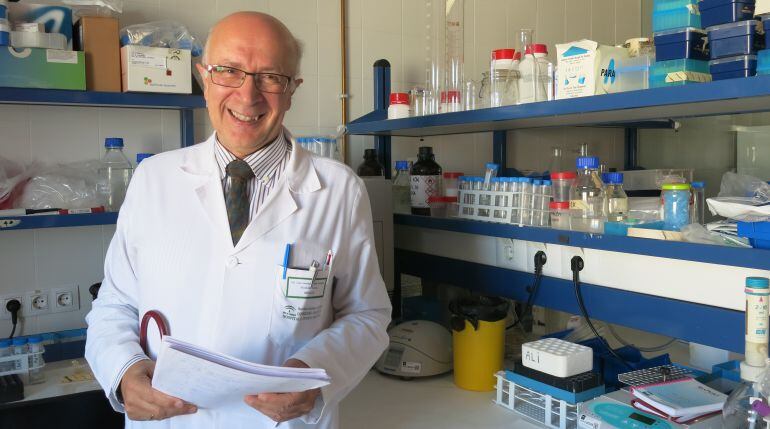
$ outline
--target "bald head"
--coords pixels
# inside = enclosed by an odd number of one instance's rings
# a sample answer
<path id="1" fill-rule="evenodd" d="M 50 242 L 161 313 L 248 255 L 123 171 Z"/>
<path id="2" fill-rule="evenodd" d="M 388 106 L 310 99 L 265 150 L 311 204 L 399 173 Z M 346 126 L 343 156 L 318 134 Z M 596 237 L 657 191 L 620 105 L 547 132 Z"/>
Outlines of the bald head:
<path id="1" fill-rule="evenodd" d="M 302 54 L 302 45 L 282 22 L 270 15 L 258 12 L 236 12 L 222 19 L 211 28 L 205 44 L 202 60 L 204 64 L 209 64 L 212 50 L 218 49 L 222 42 L 234 37 L 247 38 L 258 38 L 273 41 L 285 55 L 284 61 L 287 67 L 285 73 L 293 77 L 299 76 L 299 67 Z"/>

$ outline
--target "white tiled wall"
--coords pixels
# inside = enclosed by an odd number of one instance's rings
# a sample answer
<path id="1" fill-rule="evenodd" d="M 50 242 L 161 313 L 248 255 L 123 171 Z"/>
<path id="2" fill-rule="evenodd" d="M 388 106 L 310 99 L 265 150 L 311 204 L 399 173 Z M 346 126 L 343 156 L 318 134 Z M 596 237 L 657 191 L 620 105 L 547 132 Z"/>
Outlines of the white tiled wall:
<path id="1" fill-rule="evenodd" d="M 287 114 L 286 125 L 296 134 L 333 133 L 341 121 L 340 100 L 339 0 L 125 0 L 121 26 L 160 19 L 172 19 L 182 22 L 203 41 L 210 27 L 220 18 L 236 10 L 254 10 L 272 13 L 285 22 L 306 47 L 301 69 L 305 82 L 296 95 L 292 110 Z M 123 136 L 130 156 L 138 152 L 155 152 L 179 147 L 179 116 L 177 112 L 130 109 L 79 108 L 0 105 L 0 156 L 26 163 L 35 160 L 51 163 L 95 159 L 101 155 L 103 137 Z M 487 66 L 489 50 L 514 45 L 517 29 L 533 28 L 536 41 L 549 44 L 588 37 L 604 43 L 616 43 L 639 35 L 643 26 L 642 5 L 650 0 L 465 0 L 465 45 L 466 73 L 478 80 Z M 89 309 L 88 285 L 101 279 L 103 257 L 114 227 L 87 227 L 56 230 L 5 232 L 0 234 L 0 294 L 78 283 L 83 307 L 81 312 L 30 319 L 22 330 L 23 334 L 84 326 L 83 316 Z M 372 63 L 379 58 L 387 58 L 392 65 L 392 90 L 404 90 L 421 82 L 423 48 L 420 35 L 424 11 L 422 0 L 348 0 L 348 20 L 350 120 L 372 111 Z M 522 169 L 544 169 L 551 145 L 575 150 L 581 142 L 590 142 L 593 151 L 615 167 L 622 159 L 622 131 L 572 129 L 510 132 L 508 163 Z M 491 160 L 491 134 L 482 134 L 410 139 L 394 138 L 393 160 L 414 157 L 420 144 L 433 145 L 443 169 L 479 173 L 484 162 Z M 353 167 L 362 159 L 363 148 L 372 146 L 371 138 L 351 137 L 348 156 Z M 196 136 L 200 141 L 211 131 L 204 110 L 195 112 Z M 7 328 L 0 321 L 0 331 Z"/>

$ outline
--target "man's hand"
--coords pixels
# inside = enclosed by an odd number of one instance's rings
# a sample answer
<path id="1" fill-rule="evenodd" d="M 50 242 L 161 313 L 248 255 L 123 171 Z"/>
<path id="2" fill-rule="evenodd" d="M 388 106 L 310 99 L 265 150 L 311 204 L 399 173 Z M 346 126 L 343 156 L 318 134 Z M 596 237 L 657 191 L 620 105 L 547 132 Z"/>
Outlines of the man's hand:
<path id="1" fill-rule="evenodd" d="M 197 409 L 194 405 L 188 404 L 180 399 L 169 396 L 151 388 L 151 381 L 155 366 L 155 362 L 148 360 L 142 360 L 132 365 L 125 373 L 120 384 L 120 390 L 124 403 L 126 413 L 129 419 L 137 421 L 156 420 L 161 420 L 179 415 L 196 413 Z"/>
<path id="2" fill-rule="evenodd" d="M 284 422 L 304 415 L 308 413 L 314 408 L 316 399 L 321 394 L 319 388 L 302 392 L 284 393 L 267 393 L 255 395 L 249 395 L 244 398 L 244 402 L 250 406 L 273 420 L 277 422 Z M 290 359 L 283 365 L 287 367 L 304 368 L 310 368 L 306 363 L 296 359 Z"/>

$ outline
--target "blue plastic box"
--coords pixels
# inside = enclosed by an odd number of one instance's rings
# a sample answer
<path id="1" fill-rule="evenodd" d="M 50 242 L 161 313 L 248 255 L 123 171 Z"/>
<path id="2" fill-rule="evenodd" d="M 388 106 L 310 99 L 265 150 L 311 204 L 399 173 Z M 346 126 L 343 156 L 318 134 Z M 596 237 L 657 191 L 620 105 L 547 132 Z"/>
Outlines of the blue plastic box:
<path id="1" fill-rule="evenodd" d="M 749 238 L 750 245 L 755 248 L 770 249 L 770 222 L 737 222 L 737 236 Z"/>
<path id="2" fill-rule="evenodd" d="M 699 8 L 701 16 L 701 22 L 704 28 L 716 25 L 747 20 L 754 18 L 755 0 L 701 0 L 699 4 Z"/>
<path id="3" fill-rule="evenodd" d="M 719 80 L 755 76 L 757 67 L 757 55 L 740 55 L 742 56 L 729 57 L 713 60 L 709 62 L 710 72 L 712 76 L 712 80 Z"/>
<path id="4" fill-rule="evenodd" d="M 683 59 L 658 62 L 653 65 L 650 70 L 650 88 L 673 86 L 711 81 L 708 61 L 702 60 Z"/>
<path id="5" fill-rule="evenodd" d="M 770 75 L 770 50 L 766 50 L 758 51 L 757 58 L 757 70 L 756 75 Z"/>
<path id="6" fill-rule="evenodd" d="M 673 60 L 686 59 L 709 60 L 709 49 L 707 32 L 700 29 L 690 27 L 682 29 L 672 30 L 654 33 L 654 42 L 656 49 L 656 60 L 659 62 Z"/>
<path id="7" fill-rule="evenodd" d="M 688 27 L 701 28 L 701 17 L 697 12 L 697 6 L 690 4 L 685 4 L 679 7 L 670 8 L 666 10 L 662 10 L 654 11 L 652 15 L 652 24 L 653 32 L 657 32 L 684 28 Z"/>
<path id="8" fill-rule="evenodd" d="M 712 59 L 742 55 L 753 55 L 759 50 L 764 49 L 764 39 L 755 37 L 757 21 L 752 20 L 738 22 L 713 26 L 708 28 L 708 38 L 710 49 L 710 55 Z"/>

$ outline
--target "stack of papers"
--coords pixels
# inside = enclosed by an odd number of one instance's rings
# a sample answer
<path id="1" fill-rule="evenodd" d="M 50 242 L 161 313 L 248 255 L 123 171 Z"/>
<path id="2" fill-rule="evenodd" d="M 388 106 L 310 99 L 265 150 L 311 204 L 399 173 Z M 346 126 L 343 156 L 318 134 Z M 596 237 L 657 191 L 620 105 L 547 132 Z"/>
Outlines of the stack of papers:
<path id="1" fill-rule="evenodd" d="M 677 422 L 685 422 L 706 415 L 721 411 L 723 405 L 728 396 L 717 391 L 691 378 L 686 378 L 663 383 L 631 387 L 631 393 L 635 397 L 634 406 L 637 408 Z"/>
<path id="2" fill-rule="evenodd" d="M 330 378 L 324 369 L 278 367 L 252 363 L 205 349 L 169 336 L 164 336 L 156 364 L 152 382 L 153 388 L 167 394 L 181 399 L 203 409 L 243 404 L 244 396 L 262 393 L 276 393 L 299 392 L 326 386 L 330 383 Z"/>

